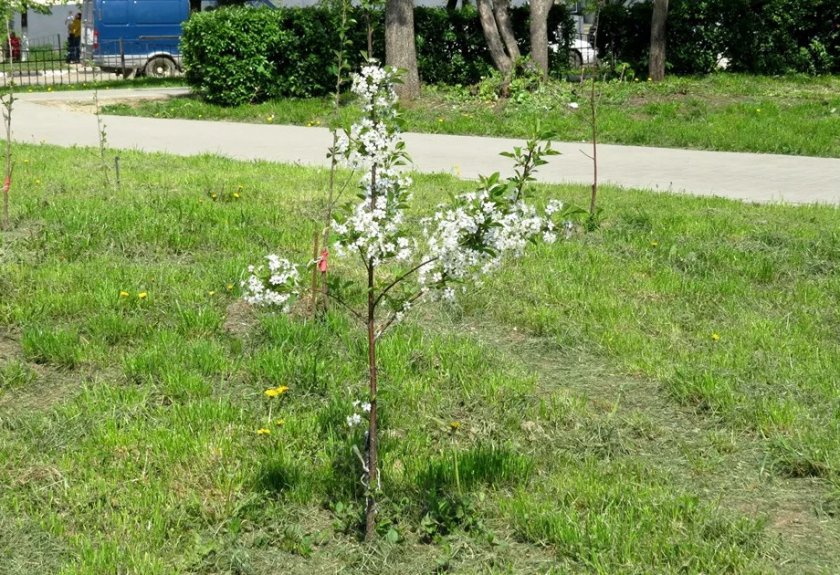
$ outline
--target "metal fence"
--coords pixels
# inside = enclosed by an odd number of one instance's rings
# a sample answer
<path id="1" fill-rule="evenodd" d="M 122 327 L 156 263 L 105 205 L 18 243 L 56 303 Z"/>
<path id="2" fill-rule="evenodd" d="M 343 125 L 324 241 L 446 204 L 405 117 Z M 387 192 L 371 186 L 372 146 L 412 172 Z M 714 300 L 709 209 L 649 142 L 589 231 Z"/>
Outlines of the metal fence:
<path id="1" fill-rule="evenodd" d="M 178 73 L 177 65 L 170 59 L 153 57 L 154 52 L 151 46 L 127 46 L 121 41 L 108 46 L 97 46 L 96 55 L 90 47 L 82 46 L 72 54 L 65 40 L 60 36 L 32 39 L 15 39 L 10 48 L 8 41 L 4 40 L 0 53 L 0 86 L 7 86 L 11 83 L 19 87 L 35 86 L 71 85 L 133 78 L 138 71 L 142 72 L 151 55 L 150 73 L 160 76 L 171 76 Z M 94 65 L 94 59 L 107 69 Z"/>

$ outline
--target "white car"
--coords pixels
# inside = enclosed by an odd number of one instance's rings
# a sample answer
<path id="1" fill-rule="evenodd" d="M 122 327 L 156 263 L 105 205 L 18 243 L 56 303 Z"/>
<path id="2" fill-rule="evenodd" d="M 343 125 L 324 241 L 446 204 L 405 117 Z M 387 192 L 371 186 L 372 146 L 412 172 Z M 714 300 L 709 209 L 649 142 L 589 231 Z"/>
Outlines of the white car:
<path id="1" fill-rule="evenodd" d="M 569 64 L 572 69 L 580 68 L 586 66 L 594 66 L 597 62 L 597 51 L 586 39 L 580 38 L 576 38 L 571 41 L 569 48 Z M 561 47 L 557 44 L 553 43 L 548 46 L 552 52 L 557 53 Z"/>

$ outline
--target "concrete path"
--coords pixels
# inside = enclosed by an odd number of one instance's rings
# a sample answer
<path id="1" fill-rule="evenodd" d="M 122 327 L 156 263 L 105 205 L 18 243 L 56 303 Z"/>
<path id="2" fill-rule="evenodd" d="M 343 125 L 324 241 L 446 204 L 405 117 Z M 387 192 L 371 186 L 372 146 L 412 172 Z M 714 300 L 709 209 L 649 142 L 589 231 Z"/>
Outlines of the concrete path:
<path id="1" fill-rule="evenodd" d="M 840 159 L 833 159 L 759 154 L 696 151 L 601 144 L 598 148 L 600 182 L 627 187 L 731 198 L 756 202 L 825 203 L 840 205 Z M 263 160 L 321 166 L 327 165 L 326 151 L 331 139 L 327 129 L 223 122 L 104 116 L 109 147 L 182 155 L 213 154 L 244 160 Z M 13 119 L 13 140 L 31 143 L 46 143 L 64 146 L 98 146 L 96 118 L 92 113 L 68 108 L 69 103 L 93 104 L 92 91 L 47 93 L 22 93 L 15 105 Z M 421 134 L 405 134 L 407 149 L 418 171 L 448 173 L 471 179 L 498 171 L 509 173 L 509 162 L 497 154 L 522 144 L 522 140 Z M 592 163 L 583 153 L 592 151 L 586 143 L 557 143 L 555 147 L 563 154 L 549 159 L 549 164 L 540 168 L 538 179 L 543 182 L 592 184 Z M 183 88 L 104 90 L 99 93 L 100 102 L 136 98 L 162 98 L 185 93 Z"/>

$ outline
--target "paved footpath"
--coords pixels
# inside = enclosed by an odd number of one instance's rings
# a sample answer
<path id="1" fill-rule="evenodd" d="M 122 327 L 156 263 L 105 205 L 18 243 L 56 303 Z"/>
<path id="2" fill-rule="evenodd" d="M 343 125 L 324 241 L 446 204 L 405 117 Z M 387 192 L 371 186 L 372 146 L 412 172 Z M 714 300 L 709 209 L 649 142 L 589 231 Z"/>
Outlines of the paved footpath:
<path id="1" fill-rule="evenodd" d="M 833 159 L 760 154 L 696 151 L 601 144 L 598 148 L 600 182 L 627 187 L 731 198 L 757 202 L 815 203 L 840 204 L 840 159 Z M 108 145 L 113 148 L 172 153 L 180 155 L 215 154 L 242 160 L 263 160 L 321 166 L 327 165 L 326 151 L 331 141 L 329 130 L 322 128 L 111 116 L 104 116 Z M 22 93 L 14 105 L 12 138 L 20 142 L 53 144 L 63 146 L 98 146 L 98 129 L 92 110 L 93 95 L 91 91 L 45 93 Z M 497 171 L 510 173 L 509 161 L 497 154 L 522 144 L 523 140 L 405 133 L 407 149 L 418 171 L 448 173 L 471 179 Z M 561 155 L 549 159 L 549 164 L 540 168 L 538 179 L 543 182 L 592 184 L 592 162 L 583 152 L 589 153 L 592 147 L 585 143 L 556 143 Z M 101 102 L 123 99 L 165 97 L 186 93 L 182 88 L 103 90 L 98 93 Z M 92 111 L 79 111 L 67 107 L 69 103 L 89 104 Z"/>

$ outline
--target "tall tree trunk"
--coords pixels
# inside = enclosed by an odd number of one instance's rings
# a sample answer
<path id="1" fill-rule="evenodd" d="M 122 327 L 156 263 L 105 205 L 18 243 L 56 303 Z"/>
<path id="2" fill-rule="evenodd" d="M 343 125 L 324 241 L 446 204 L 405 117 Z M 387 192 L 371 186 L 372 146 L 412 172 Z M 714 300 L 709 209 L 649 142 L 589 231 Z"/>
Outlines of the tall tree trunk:
<path id="1" fill-rule="evenodd" d="M 395 89 L 399 97 L 404 100 L 411 100 L 419 96 L 420 86 L 416 55 L 414 28 L 414 7 L 413 0 L 387 0 L 385 8 L 385 38 L 386 64 L 405 70 L 402 80 L 402 84 L 396 84 Z"/>
<path id="2" fill-rule="evenodd" d="M 521 57 L 517 41 L 513 32 L 513 28 L 509 13 L 509 0 L 493 0 L 494 10 L 493 8 L 494 16 L 508 55 L 513 62 Z"/>
<path id="3" fill-rule="evenodd" d="M 531 58 L 534 64 L 545 78 L 548 73 L 548 39 L 547 22 L 549 12 L 553 4 L 553 0 L 530 0 L 530 28 Z"/>
<path id="4" fill-rule="evenodd" d="M 495 67 L 505 75 L 509 74 L 513 67 L 513 62 L 506 52 L 496 21 L 491 4 L 491 0 L 477 0 L 477 6 L 479 14 L 481 27 L 492 59 Z"/>
<path id="5" fill-rule="evenodd" d="M 666 24 L 668 8 L 668 0 L 654 0 L 651 24 L 650 56 L 649 61 L 649 77 L 654 81 L 661 81 L 665 75 L 666 47 Z"/>

